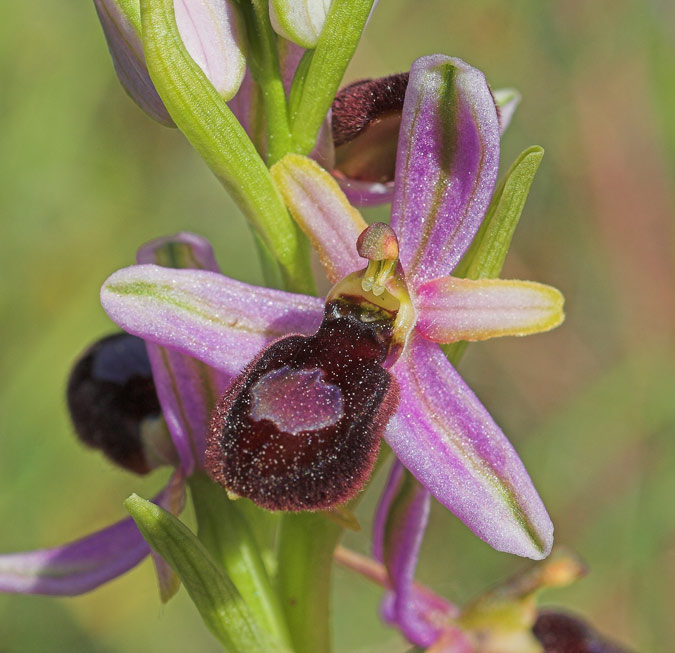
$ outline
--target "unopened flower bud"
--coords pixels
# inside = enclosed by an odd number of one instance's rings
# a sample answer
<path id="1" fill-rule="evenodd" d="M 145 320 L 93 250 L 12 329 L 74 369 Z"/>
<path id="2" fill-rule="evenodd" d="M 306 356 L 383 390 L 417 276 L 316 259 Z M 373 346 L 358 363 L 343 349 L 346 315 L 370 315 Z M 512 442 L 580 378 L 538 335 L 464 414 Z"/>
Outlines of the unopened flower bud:
<path id="1" fill-rule="evenodd" d="M 216 90 L 227 102 L 238 92 L 246 71 L 244 27 L 243 20 L 235 3 L 230 0 L 175 0 L 174 7 L 176 23 L 183 43 L 190 56 L 202 70 Z"/>
<path id="2" fill-rule="evenodd" d="M 145 113 L 158 122 L 167 126 L 175 126 L 156 90 L 147 70 L 144 53 L 141 32 L 140 0 L 93 0 L 99 17 L 117 75 L 126 92 Z"/>
<path id="3" fill-rule="evenodd" d="M 244 27 L 238 8 L 228 0 L 176 0 L 174 7 L 176 23 L 182 40 L 189 55 L 202 70 L 218 92 L 226 100 L 231 99 L 237 92 L 244 76 L 246 67 L 244 51 Z M 150 117 L 167 126 L 175 126 L 150 77 L 146 64 L 143 45 L 140 9 L 140 0 L 94 0 L 118 77 L 128 94 Z"/>
<path id="4" fill-rule="evenodd" d="M 329 9 L 331 4 L 331 0 L 271 0 L 269 7 L 271 24 L 277 33 L 287 39 L 305 48 L 311 49 L 316 47 L 320 35 Z"/>

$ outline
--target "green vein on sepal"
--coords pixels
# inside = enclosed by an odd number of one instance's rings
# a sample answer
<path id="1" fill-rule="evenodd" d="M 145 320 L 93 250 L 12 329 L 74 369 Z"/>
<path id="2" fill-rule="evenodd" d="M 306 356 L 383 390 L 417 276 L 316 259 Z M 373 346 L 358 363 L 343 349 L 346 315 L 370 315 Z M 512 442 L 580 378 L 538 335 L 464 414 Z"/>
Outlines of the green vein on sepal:
<path id="1" fill-rule="evenodd" d="M 230 653 L 282 653 L 288 651 L 282 645 L 265 632 L 256 622 L 250 610 L 226 573 L 214 562 L 206 548 L 183 523 L 161 507 L 133 493 L 124 503 L 143 536 L 152 548 L 163 557 L 179 576 L 209 630 Z"/>
<path id="2" fill-rule="evenodd" d="M 312 294 L 313 286 L 307 246 L 289 215 L 265 165 L 242 127 L 205 75 L 188 54 L 181 40 L 175 20 L 172 0 L 141 0 L 141 12 L 146 63 L 155 87 L 174 121 L 228 191 L 278 260 L 282 268 L 287 288 Z"/>

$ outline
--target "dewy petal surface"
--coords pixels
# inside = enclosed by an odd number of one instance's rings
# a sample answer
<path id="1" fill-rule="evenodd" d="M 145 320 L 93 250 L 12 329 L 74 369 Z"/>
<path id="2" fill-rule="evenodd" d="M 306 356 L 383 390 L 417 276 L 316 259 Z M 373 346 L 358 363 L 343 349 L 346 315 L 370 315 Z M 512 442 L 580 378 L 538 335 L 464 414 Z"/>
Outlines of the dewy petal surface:
<path id="1" fill-rule="evenodd" d="M 246 68 L 244 49 L 244 25 L 236 6 L 228 0 L 176 0 L 174 4 L 176 23 L 182 40 L 189 54 L 202 70 L 218 92 L 226 100 L 231 99 L 236 93 L 243 79 Z"/>
<path id="2" fill-rule="evenodd" d="M 400 386 L 401 399 L 398 411 L 390 421 L 384 436 L 398 458 L 435 497 L 458 517 L 479 537 L 498 550 L 535 559 L 543 559 L 550 551 L 553 539 L 553 525 L 517 453 L 486 410 L 451 365 L 437 345 L 414 335 L 409 343 L 406 353 L 392 370 Z"/>
<path id="3" fill-rule="evenodd" d="M 495 279 L 472 280 L 449 277 L 424 282 L 417 290 L 417 306 L 418 313 L 417 328 L 420 334 L 434 342 L 447 343 L 463 340 L 473 341 L 508 335 L 521 336 L 549 330 L 559 325 L 564 317 L 562 308 L 564 300 L 560 292 L 553 287 L 533 282 Z"/>
<path id="4" fill-rule="evenodd" d="M 306 234 L 318 253 L 329 280 L 334 283 L 355 271 L 365 267 L 364 262 L 358 255 L 355 245 L 357 238 L 367 225 L 357 210 L 353 208 L 335 180 L 313 160 L 296 154 L 289 154 L 271 168 L 272 176 L 295 220 Z"/>
<path id="5" fill-rule="evenodd" d="M 479 227 L 490 201 L 497 174 L 499 155 L 499 127 L 495 105 L 483 73 L 456 58 L 434 55 L 417 59 L 411 68 L 399 138 L 391 225 L 397 232 L 401 246 L 401 260 L 409 282 L 415 285 L 426 280 L 448 275 L 459 261 Z"/>
<path id="6" fill-rule="evenodd" d="M 193 473 L 195 464 L 202 465 L 206 445 L 205 440 L 211 413 L 219 397 L 232 379 L 232 375 L 222 373 L 187 355 L 161 347 L 151 342 L 146 342 L 153 373 L 153 379 L 164 417 L 179 455 L 183 471 L 188 475 Z M 207 240 L 195 234 L 183 232 L 172 236 L 157 239 L 141 247 L 136 255 L 139 264 L 155 263 L 169 268 L 184 269 L 198 269 L 220 272 L 212 249 Z"/>
<path id="7" fill-rule="evenodd" d="M 137 265 L 115 272 L 104 284 L 101 291 L 101 302 L 108 315 L 123 329 L 152 342 L 194 357 L 227 374 L 237 374 L 270 342 L 289 333 L 312 334 L 319 327 L 323 313 L 323 299 L 251 286 L 210 271 L 169 269 L 151 265 Z"/>
<path id="8" fill-rule="evenodd" d="M 62 546 L 34 551 L 0 555 L 0 592 L 71 596 L 87 592 L 133 568 L 151 551 L 130 517 L 83 538 Z M 154 501 L 167 509 L 182 510 L 182 502 L 177 505 L 174 478 L 165 489 Z"/>

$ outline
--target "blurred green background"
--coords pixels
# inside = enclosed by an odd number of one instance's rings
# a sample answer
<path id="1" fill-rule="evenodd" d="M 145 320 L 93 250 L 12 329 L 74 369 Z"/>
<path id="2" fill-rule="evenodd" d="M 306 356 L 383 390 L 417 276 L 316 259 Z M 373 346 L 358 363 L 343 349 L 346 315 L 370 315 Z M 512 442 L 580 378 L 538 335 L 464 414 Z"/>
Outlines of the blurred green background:
<path id="1" fill-rule="evenodd" d="M 503 142 L 503 167 L 527 146 L 540 143 L 547 150 L 503 275 L 556 284 L 567 295 L 567 322 L 551 334 L 471 345 L 460 369 L 520 451 L 556 524 L 557 541 L 576 549 L 590 566 L 591 574 L 572 588 L 546 593 L 545 602 L 585 612 L 603 631 L 642 651 L 665 651 L 675 639 L 672 615 L 675 596 L 675 362 L 673 354 L 673 214 L 675 195 L 675 4 L 666 0 L 466 1 L 381 1 L 349 74 L 350 79 L 405 70 L 418 55 L 442 52 L 459 56 L 485 71 L 493 87 L 516 86 L 525 97 Z M 132 262 L 136 246 L 150 238 L 187 228 L 211 238 L 225 274 L 250 282 L 262 282 L 248 230 L 215 179 L 177 131 L 164 129 L 145 117 L 124 94 L 115 77 L 92 3 L 37 2 L 4 4 L 0 10 L 0 211 L 1 221 L 0 328 L 0 552 L 50 546 L 78 537 L 123 516 L 121 502 L 132 490 L 149 496 L 163 483 L 162 472 L 143 480 L 126 475 L 75 443 L 64 408 L 64 383 L 72 360 L 85 345 L 113 329 L 98 303 L 98 288 L 109 273 Z M 0 651 L 170 652 L 218 650 L 183 592 L 161 607 L 149 562 L 88 596 L 69 599 L 0 595 Z M 523 566 L 524 561 L 492 551 L 436 505 L 418 577 L 452 600 L 464 600 Z M 337 651 L 388 652 L 406 648 L 396 633 L 375 624 L 379 590 L 344 571 L 336 571 L 335 608 Z M 374 487 L 358 512 L 364 524 L 369 522 L 376 495 Z M 349 545 L 366 552 L 368 528 L 347 538 Z M 388 215 L 385 209 L 370 212 L 369 217 Z"/>

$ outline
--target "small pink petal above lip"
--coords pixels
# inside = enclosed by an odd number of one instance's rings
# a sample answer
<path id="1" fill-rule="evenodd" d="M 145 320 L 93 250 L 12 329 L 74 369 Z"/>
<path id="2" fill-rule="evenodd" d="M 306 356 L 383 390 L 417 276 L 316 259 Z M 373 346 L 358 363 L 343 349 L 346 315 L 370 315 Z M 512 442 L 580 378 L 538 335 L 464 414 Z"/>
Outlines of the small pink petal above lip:
<path id="1" fill-rule="evenodd" d="M 364 263 L 358 255 L 355 245 L 359 235 L 367 226 L 360 214 L 350 203 L 331 175 L 309 158 L 294 154 L 288 154 L 271 168 L 272 176 L 295 220 L 303 230 L 318 253 L 329 280 L 334 283 L 351 273 L 364 267 Z"/>
<path id="2" fill-rule="evenodd" d="M 435 55 L 419 58 L 412 64 L 405 99 L 399 136 L 391 223 L 398 235 L 401 247 L 401 261 L 409 283 L 413 286 L 430 279 L 448 275 L 460 260 L 479 228 L 489 204 L 497 176 L 500 138 L 496 107 L 483 73 L 457 58 Z"/>
<path id="3" fill-rule="evenodd" d="M 456 515 L 479 537 L 498 550 L 534 559 L 543 559 L 550 552 L 553 540 L 553 526 L 544 506 L 514 448 L 470 389 L 454 369 L 438 346 L 415 335 L 409 342 L 406 352 L 392 370 L 400 386 L 400 405 L 385 432 L 385 439 L 401 462 L 433 496 Z"/>
<path id="4" fill-rule="evenodd" d="M 231 99 L 236 93 L 243 79 L 246 68 L 244 49 L 244 25 L 237 6 L 228 0 L 176 0 L 174 8 L 177 27 L 186 49 L 192 58 L 202 70 L 219 94 L 226 100 Z"/>
<path id="5" fill-rule="evenodd" d="M 115 272 L 104 284 L 101 290 L 101 302 L 108 315 L 123 329 L 149 341 L 191 356 L 227 374 L 237 374 L 272 341 L 290 333 L 312 334 L 319 327 L 323 313 L 323 299 L 250 286 L 211 271 L 170 269 L 152 265 L 137 265 Z"/>
<path id="6" fill-rule="evenodd" d="M 508 335 L 521 336 L 546 331 L 558 326 L 564 319 L 563 307 L 564 299 L 561 293 L 553 287 L 534 282 L 493 279 L 472 280 L 449 277 L 444 277 L 423 283 L 417 290 L 417 306 L 418 312 L 417 329 L 424 337 L 435 342 L 448 343 L 462 340 L 473 341 Z"/>

